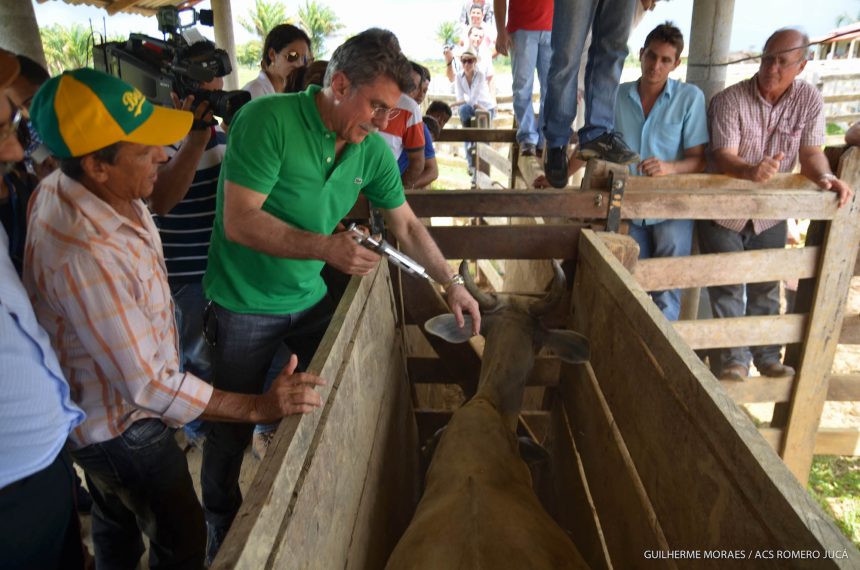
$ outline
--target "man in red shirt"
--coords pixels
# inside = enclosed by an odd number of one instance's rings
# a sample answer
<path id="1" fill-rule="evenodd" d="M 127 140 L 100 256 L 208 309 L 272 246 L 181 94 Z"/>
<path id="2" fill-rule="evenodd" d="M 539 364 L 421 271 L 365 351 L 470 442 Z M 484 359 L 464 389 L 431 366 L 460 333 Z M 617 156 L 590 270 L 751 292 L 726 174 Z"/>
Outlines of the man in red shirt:
<path id="1" fill-rule="evenodd" d="M 497 33 L 496 46 L 497 53 L 511 56 L 513 83 L 513 104 L 518 125 L 517 138 L 522 154 L 528 156 L 534 156 L 537 148 L 543 146 L 543 111 L 545 96 L 545 89 L 551 54 L 551 35 L 553 12 L 553 0 L 511 0 L 509 8 L 505 0 L 494 0 Z M 539 116 L 536 120 L 532 103 L 534 72 L 536 68 L 540 85 L 540 97 Z"/>

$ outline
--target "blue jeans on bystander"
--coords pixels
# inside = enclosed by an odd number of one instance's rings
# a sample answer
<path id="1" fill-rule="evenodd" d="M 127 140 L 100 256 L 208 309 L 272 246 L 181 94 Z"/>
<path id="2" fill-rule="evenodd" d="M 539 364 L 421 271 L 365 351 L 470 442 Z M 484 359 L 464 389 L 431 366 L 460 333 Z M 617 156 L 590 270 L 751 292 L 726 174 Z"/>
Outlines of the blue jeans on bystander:
<path id="1" fill-rule="evenodd" d="M 149 566 L 169 568 L 201 568 L 204 562 L 206 534 L 202 509 L 195 493 L 185 456 L 174 438 L 175 430 L 168 428 L 160 419 L 150 418 L 137 421 L 116 438 L 72 451 L 73 458 L 84 470 L 88 487 L 93 499 L 92 532 L 97 568 L 136 568 L 144 549 L 141 532 L 146 533 L 150 543 Z"/>
<path id="2" fill-rule="evenodd" d="M 547 80 L 551 55 L 551 31 L 516 30 L 510 37 L 512 46 L 511 57 L 512 73 L 513 107 L 518 124 L 517 141 L 521 144 L 530 144 L 543 147 L 544 107 L 547 89 Z M 532 97 L 535 72 L 536 70 L 540 86 L 540 100 L 538 117 L 536 118 L 533 110 Z"/>
<path id="3" fill-rule="evenodd" d="M 629 233 L 639 245 L 640 249 L 639 259 L 681 256 L 689 256 L 691 251 L 693 226 L 693 220 L 665 220 L 656 224 L 644 225 L 630 222 Z M 678 320 L 680 314 L 681 296 L 680 288 L 668 290 L 651 292 L 652 299 L 668 320 L 673 321 Z"/>
<path id="4" fill-rule="evenodd" d="M 778 315 L 780 311 L 780 282 L 752 283 L 709 287 L 708 292 L 714 318 L 773 315 Z M 787 230 L 786 222 L 782 222 L 758 234 L 754 233 L 751 222 L 747 224 L 740 233 L 723 227 L 711 221 L 703 220 L 696 223 L 701 252 L 706 254 L 768 249 L 781 249 L 785 247 Z M 735 347 L 720 350 L 720 369 L 732 365 L 741 365 L 749 369 L 751 355 L 757 368 L 782 361 L 779 344 L 753 347 Z"/>
<path id="5" fill-rule="evenodd" d="M 284 344 L 299 357 L 299 371 L 307 368 L 329 324 L 335 306 L 330 296 L 326 295 L 319 303 L 303 311 L 282 315 L 236 313 L 214 303 L 207 315 L 205 326 L 207 337 L 213 345 L 213 385 L 220 390 L 250 394 L 262 393 L 266 375 L 279 348 Z M 214 557 L 242 502 L 239 479 L 244 452 L 252 437 L 253 426 L 245 423 L 211 422 L 204 449 L 201 476 L 202 492 L 210 543 L 207 548 L 207 557 Z"/>
<path id="6" fill-rule="evenodd" d="M 592 41 L 588 54 L 585 82 L 585 125 L 579 132 L 580 143 L 585 143 L 614 130 L 615 104 L 623 64 L 628 52 L 627 43 L 637 0 L 555 0 L 553 17 L 552 52 L 545 109 L 544 131 L 547 147 L 562 147 L 568 144 L 577 110 L 578 75 L 583 49 L 589 29 L 592 33 Z"/>

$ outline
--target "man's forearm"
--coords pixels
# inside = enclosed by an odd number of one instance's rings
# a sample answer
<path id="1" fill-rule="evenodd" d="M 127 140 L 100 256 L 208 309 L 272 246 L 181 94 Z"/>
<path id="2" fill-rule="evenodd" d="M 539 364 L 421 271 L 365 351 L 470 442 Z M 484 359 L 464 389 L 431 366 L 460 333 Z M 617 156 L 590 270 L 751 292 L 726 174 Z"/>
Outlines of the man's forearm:
<path id="1" fill-rule="evenodd" d="M 446 283 L 454 273 L 443 256 L 437 245 L 421 222 L 416 217 L 413 222 L 409 223 L 402 229 L 392 229 L 399 242 L 400 246 L 405 253 L 423 265 L 432 278 L 439 283 Z"/>
<path id="2" fill-rule="evenodd" d="M 407 189 L 412 189 L 417 185 L 417 181 L 424 169 L 425 159 L 423 154 L 424 150 L 423 147 L 418 151 L 408 153 L 408 162 L 407 167 L 402 176 L 403 187 Z"/>
<path id="3" fill-rule="evenodd" d="M 199 163 L 208 142 L 208 137 L 203 141 L 192 138 L 193 132 L 183 142 L 171 160 L 161 165 L 158 170 L 158 176 L 148 201 L 151 208 L 157 215 L 165 215 L 177 205 L 186 195 L 193 181 Z"/>
<path id="4" fill-rule="evenodd" d="M 802 148 L 799 154 L 800 169 L 800 173 L 808 178 L 812 181 L 818 183 L 822 177 L 828 174 L 832 174 L 827 158 L 820 149 L 807 147 L 808 148 Z"/>
<path id="5" fill-rule="evenodd" d="M 735 154 L 723 153 L 717 150 L 714 154 L 714 161 L 717 167 L 722 173 L 738 178 L 749 179 L 751 170 L 755 166 L 745 161 Z"/>
<path id="6" fill-rule="evenodd" d="M 225 231 L 228 239 L 257 251 L 276 257 L 299 259 L 323 259 L 327 236 L 298 229 L 260 209 L 251 209 L 232 214 L 228 222 L 226 208 L 225 211 Z"/>
<path id="7" fill-rule="evenodd" d="M 200 418 L 209 421 L 255 423 L 261 419 L 257 411 L 256 401 L 261 396 L 250 394 L 241 394 L 215 389 L 207 406 Z"/>
<path id="8" fill-rule="evenodd" d="M 424 188 L 430 184 L 438 178 L 438 167 L 435 158 L 425 159 L 425 164 L 424 169 L 415 181 L 414 184 L 415 188 Z"/>

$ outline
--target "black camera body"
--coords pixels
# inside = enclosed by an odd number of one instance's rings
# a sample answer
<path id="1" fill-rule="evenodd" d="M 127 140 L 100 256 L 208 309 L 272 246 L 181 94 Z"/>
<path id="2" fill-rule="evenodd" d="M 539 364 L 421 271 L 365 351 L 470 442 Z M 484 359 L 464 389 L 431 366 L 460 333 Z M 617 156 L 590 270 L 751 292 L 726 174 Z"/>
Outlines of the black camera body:
<path id="1" fill-rule="evenodd" d="M 232 69 L 229 55 L 222 49 L 216 48 L 212 42 L 205 40 L 190 44 L 179 31 L 199 21 L 204 24 L 211 25 L 211 11 L 200 10 L 200 20 L 196 11 L 189 9 L 194 16 L 192 24 L 184 26 L 179 21 L 179 11 L 174 6 L 159 9 L 158 18 L 159 28 L 167 37 L 162 40 L 141 34 L 131 33 L 127 41 L 105 42 L 93 48 L 94 67 L 124 80 L 136 87 L 152 102 L 165 106 L 173 106 L 171 92 L 175 92 L 181 100 L 193 94 L 195 106 L 206 100 L 214 115 L 221 117 L 228 123 L 242 105 L 250 100 L 250 94 L 244 91 L 202 90 L 201 85 L 230 73 Z"/>

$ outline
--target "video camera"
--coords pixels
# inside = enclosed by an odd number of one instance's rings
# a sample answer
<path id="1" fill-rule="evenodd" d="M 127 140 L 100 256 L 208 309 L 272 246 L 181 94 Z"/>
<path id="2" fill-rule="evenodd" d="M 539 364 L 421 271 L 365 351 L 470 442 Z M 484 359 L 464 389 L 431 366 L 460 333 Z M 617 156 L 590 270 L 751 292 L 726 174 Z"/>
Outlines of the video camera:
<path id="1" fill-rule="evenodd" d="M 171 91 L 176 93 L 181 100 L 193 94 L 195 106 L 207 100 L 209 109 L 228 123 L 241 106 L 250 100 L 250 94 L 244 91 L 205 90 L 200 88 L 201 84 L 226 75 L 232 71 L 229 54 L 204 38 L 192 27 L 198 22 L 204 25 L 213 26 L 212 10 L 178 9 L 172 6 L 160 8 L 157 14 L 159 29 L 166 37 L 161 40 L 141 34 L 132 33 L 127 41 L 104 42 L 93 48 L 94 67 L 124 80 L 136 87 L 151 101 L 164 106 L 172 106 Z M 191 23 L 181 24 L 181 12 L 190 12 L 193 16 Z"/>

